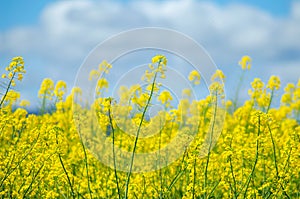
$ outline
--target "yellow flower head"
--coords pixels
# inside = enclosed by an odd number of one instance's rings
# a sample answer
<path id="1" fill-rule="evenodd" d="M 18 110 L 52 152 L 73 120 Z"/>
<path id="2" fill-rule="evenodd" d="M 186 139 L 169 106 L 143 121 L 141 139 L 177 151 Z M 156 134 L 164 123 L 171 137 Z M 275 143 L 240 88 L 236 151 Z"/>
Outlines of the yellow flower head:
<path id="1" fill-rule="evenodd" d="M 29 106 L 30 106 L 30 102 L 27 100 L 22 100 L 19 105 L 24 107 Z"/>
<path id="2" fill-rule="evenodd" d="M 14 86 L 12 87 L 16 86 L 16 84 L 14 80 L 11 80 L 11 86 Z"/>
<path id="3" fill-rule="evenodd" d="M 97 70 L 91 70 L 89 76 L 89 81 L 91 81 L 93 79 L 98 79 L 100 75 L 100 72 Z"/>
<path id="4" fill-rule="evenodd" d="M 104 60 L 99 64 L 98 69 L 101 75 L 102 71 L 103 72 L 107 74 L 109 73 L 109 71 L 112 67 L 111 63 L 110 65 L 106 60 Z"/>
<path id="5" fill-rule="evenodd" d="M 41 98 L 45 97 L 44 96 L 49 98 L 50 100 L 53 95 L 54 86 L 54 82 L 49 78 L 45 78 L 42 83 L 40 87 L 39 94 L 37 95 Z"/>
<path id="6" fill-rule="evenodd" d="M 67 84 L 63 81 L 61 80 L 57 82 L 55 88 L 54 93 L 56 97 L 57 97 L 59 101 L 63 99 L 63 95 L 65 94 L 67 89 Z"/>
<path id="7" fill-rule="evenodd" d="M 194 85 L 196 85 L 200 84 L 200 81 L 201 77 L 199 73 L 197 72 L 199 71 L 194 70 L 192 71 L 191 71 L 188 77 L 189 81 L 193 82 Z"/>
<path id="8" fill-rule="evenodd" d="M 156 56 L 152 58 L 152 64 L 158 63 L 162 63 L 163 65 L 167 65 L 167 60 L 165 56 L 161 55 L 156 55 Z"/>
<path id="9" fill-rule="evenodd" d="M 219 69 L 217 70 L 216 71 L 212 76 L 211 79 L 213 81 L 217 79 L 222 80 L 226 79 L 225 78 L 225 77 L 224 73 L 220 70 Z"/>
<path id="10" fill-rule="evenodd" d="M 271 90 L 275 90 L 273 89 L 278 90 L 280 87 L 280 78 L 277 76 L 271 76 L 268 82 L 267 87 L 268 88 L 270 88 Z"/>
<path id="11" fill-rule="evenodd" d="M 147 91 L 151 91 L 152 89 L 153 86 L 153 91 L 155 92 L 159 91 L 160 87 L 159 89 L 160 85 L 156 83 L 154 84 L 148 84 L 146 88 Z"/>
<path id="12" fill-rule="evenodd" d="M 163 90 L 165 91 L 162 91 L 158 97 L 158 100 L 161 101 L 162 104 L 166 104 L 168 106 L 171 100 L 172 102 L 173 98 L 169 91 Z"/>
<path id="13" fill-rule="evenodd" d="M 146 70 L 143 76 L 142 75 L 142 80 L 147 82 L 151 82 L 154 76 L 154 73 L 152 71 Z"/>
<path id="14" fill-rule="evenodd" d="M 20 82 L 23 78 L 23 74 L 22 73 L 18 73 L 18 76 L 17 78 Z"/>
<path id="15" fill-rule="evenodd" d="M 183 89 L 182 94 L 183 97 L 191 97 L 192 91 L 191 89 Z"/>
<path id="16" fill-rule="evenodd" d="M 9 101 L 10 104 L 12 104 L 17 101 L 20 97 L 20 93 L 12 90 L 8 91 L 6 100 Z"/>
<path id="17" fill-rule="evenodd" d="M 251 68 L 251 63 L 252 61 L 250 57 L 248 56 L 243 56 L 240 61 L 239 64 L 243 70 L 247 70 L 246 69 L 250 70 Z"/>
<path id="18" fill-rule="evenodd" d="M 264 84 L 260 78 L 255 78 L 253 82 L 251 84 L 252 88 L 256 90 L 261 90 L 264 86 Z"/>
<path id="19" fill-rule="evenodd" d="M 98 80 L 97 85 L 97 89 L 108 88 L 109 84 L 107 80 L 104 78 L 102 78 Z"/>
<path id="20" fill-rule="evenodd" d="M 8 77 L 10 79 L 12 79 L 14 75 L 14 73 L 13 72 L 9 72 Z"/>
<path id="21" fill-rule="evenodd" d="M 8 67 L 5 68 L 6 71 L 18 73 L 26 73 L 26 71 L 24 69 L 24 61 L 22 57 L 14 57 L 10 63 Z"/>

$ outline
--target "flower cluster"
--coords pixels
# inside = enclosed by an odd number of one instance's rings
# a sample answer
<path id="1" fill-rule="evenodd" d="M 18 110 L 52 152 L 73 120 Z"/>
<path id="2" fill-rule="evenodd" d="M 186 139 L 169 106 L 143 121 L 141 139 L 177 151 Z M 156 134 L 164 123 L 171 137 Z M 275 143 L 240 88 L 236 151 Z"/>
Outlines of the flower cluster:
<path id="1" fill-rule="evenodd" d="M 0 108 L 2 107 L 5 102 L 6 102 L 6 104 L 10 105 L 17 100 L 20 96 L 20 94 L 11 89 L 16 86 L 15 79 L 17 78 L 18 81 L 22 81 L 23 77 L 23 73 L 24 75 L 26 72 L 26 70 L 24 68 L 24 62 L 23 57 L 18 56 L 13 58 L 12 59 L 10 63 L 5 69 L 7 72 L 2 74 L 1 78 L 5 80 L 8 82 L 5 82 L 0 86 L 6 88 L 0 99 Z"/>
<path id="2" fill-rule="evenodd" d="M 100 64 L 98 70 L 91 72 L 91 80 L 96 79 L 96 99 L 92 107 L 83 107 L 72 100 L 81 96 L 81 88 L 74 88 L 67 97 L 67 84 L 60 80 L 56 84 L 50 79 L 44 79 L 38 94 L 42 102 L 42 114 L 29 114 L 24 108 L 12 106 L 20 96 L 16 92 L 11 94 L 11 102 L 3 104 L 0 111 L 0 198 L 298 198 L 300 183 L 300 124 L 300 80 L 295 84 L 290 83 L 284 89 L 284 93 L 281 97 L 281 104 L 277 107 L 271 106 L 273 97 L 281 86 L 279 77 L 273 75 L 266 84 L 259 78 L 254 79 L 249 90 L 249 100 L 232 110 L 233 103 L 222 98 L 224 91 L 222 83 L 226 80 L 224 73 L 218 69 L 212 77 L 211 94 L 202 99 L 190 101 L 191 90 L 187 89 L 183 90 L 183 98 L 177 104 L 173 103 L 174 97 L 171 92 L 160 87 L 159 78 L 166 78 L 167 60 L 164 56 L 158 55 L 153 58 L 148 70 L 144 74 L 145 85 L 121 86 L 119 92 L 120 99 L 106 98 L 102 94 L 109 85 L 103 74 L 108 75 L 111 65 L 106 62 Z M 162 150 L 170 144 L 177 136 L 192 140 L 191 144 L 185 147 L 180 157 L 166 167 L 150 172 L 129 174 L 118 170 L 118 166 L 124 165 L 124 159 L 120 158 L 120 151 L 133 152 L 140 155 Z M 226 112 L 222 133 L 213 148 L 211 144 L 214 135 L 212 130 L 210 139 L 206 139 L 207 133 L 218 120 L 214 104 L 215 100 L 221 100 L 224 105 L 219 111 Z M 24 72 L 24 63 L 21 58 L 14 58 L 12 63 L 6 70 L 10 73 L 2 76 L 10 81 Z M 147 115 L 154 99 L 164 108 L 154 116 Z M 192 71 L 188 78 L 196 90 L 201 78 L 197 71 Z M 97 155 L 114 160 L 111 168 L 104 165 L 97 159 Z M 250 69 L 250 57 L 242 57 L 241 64 L 243 69 Z M 158 165 L 168 159 L 168 155 L 162 162 L 158 156 L 155 160 Z M 178 152 L 179 148 L 172 147 L 168 153 Z M 114 143 L 108 150 L 105 143 Z M 47 106 L 52 109 L 46 115 Z M 142 164 L 146 167 L 152 164 Z M 29 103 L 23 101 L 24 106 Z M 75 125 L 79 121 L 81 125 Z"/>

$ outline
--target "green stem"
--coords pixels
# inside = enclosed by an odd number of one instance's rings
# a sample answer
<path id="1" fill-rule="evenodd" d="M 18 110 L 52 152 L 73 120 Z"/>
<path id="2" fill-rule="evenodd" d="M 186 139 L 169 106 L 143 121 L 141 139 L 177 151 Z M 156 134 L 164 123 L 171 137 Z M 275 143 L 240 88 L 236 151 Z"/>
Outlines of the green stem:
<path id="1" fill-rule="evenodd" d="M 41 112 L 42 116 L 45 112 L 46 106 L 46 94 L 44 94 L 42 102 Z"/>
<path id="2" fill-rule="evenodd" d="M 218 186 L 222 179 L 220 178 L 219 180 L 214 186 L 210 192 L 207 198 L 213 198 L 215 197 L 211 197 L 211 196 L 215 190 L 217 186 Z"/>
<path id="3" fill-rule="evenodd" d="M 291 147 L 289 151 L 288 156 L 283 169 L 285 173 L 286 170 L 287 165 L 288 166 L 291 155 L 292 149 L 294 148 Z"/>
<path id="4" fill-rule="evenodd" d="M 236 199 L 237 197 L 237 192 L 236 181 L 233 169 L 232 160 L 231 156 L 229 157 L 230 165 L 231 175 L 232 175 L 234 186 L 233 188 L 234 192 L 234 198 Z"/>
<path id="5" fill-rule="evenodd" d="M 0 104 L 0 108 L 1 108 L 4 101 L 7 96 L 8 92 L 11 87 L 11 85 L 16 73 L 14 71 L 13 74 L 6 89 L 5 93 L 1 100 Z"/>
<path id="6" fill-rule="evenodd" d="M 239 93 L 241 87 L 245 72 L 245 69 L 244 71 L 243 69 L 242 74 L 240 77 L 236 92 L 235 97 L 233 104 L 234 108 L 233 106 L 233 112 L 236 110 L 238 101 Z"/>
<path id="7" fill-rule="evenodd" d="M 46 161 L 48 161 L 52 155 L 56 154 L 54 153 L 52 154 L 49 156 L 48 156 L 47 160 L 43 162 L 41 166 L 39 168 L 37 172 L 33 177 L 31 182 L 27 189 L 25 191 L 23 195 L 23 197 L 24 199 L 26 195 L 32 186 L 36 178 L 42 169 Z"/>
<path id="8" fill-rule="evenodd" d="M 168 191 L 171 191 L 172 188 L 184 172 L 187 168 L 187 167 L 186 165 L 184 169 L 182 169 L 182 165 L 184 162 L 185 158 L 187 154 L 187 149 L 184 154 L 181 162 L 179 171 L 173 179 L 168 187 Z"/>
<path id="9" fill-rule="evenodd" d="M 90 185 L 90 179 L 88 165 L 88 160 L 86 150 L 82 140 L 82 138 L 80 134 L 81 144 L 83 148 L 84 154 L 84 158 L 86 170 L 88 185 L 88 187 L 90 199 L 92 199 L 92 193 Z"/>
<path id="10" fill-rule="evenodd" d="M 271 129 L 269 123 L 268 126 L 267 124 L 270 135 L 272 143 L 273 153 L 274 163 L 276 171 L 276 176 L 278 180 L 280 178 L 278 168 L 276 154 L 275 142 L 274 141 Z M 281 183 L 280 184 L 281 188 L 283 191 L 284 195 L 288 198 L 290 198 L 288 194 L 286 193 L 285 189 Z"/>
<path id="11" fill-rule="evenodd" d="M 212 125 L 211 130 L 209 141 L 209 145 L 207 158 L 205 167 L 204 176 L 204 188 L 205 190 L 208 182 L 208 178 L 207 173 L 208 175 L 208 169 L 210 157 L 212 145 L 212 141 L 214 128 L 216 116 L 217 108 L 217 102 L 218 98 L 216 97 L 218 97 L 217 90 L 215 96 L 216 96 L 214 110 L 213 121 Z M 206 189 L 205 191 L 205 198 L 206 196 Z"/>
<path id="12" fill-rule="evenodd" d="M 193 182 L 192 197 L 194 199 L 195 197 L 195 191 L 196 177 L 196 157 L 194 157 L 193 170 L 194 168 Z"/>
<path id="13" fill-rule="evenodd" d="M 159 157 L 158 156 L 159 164 L 159 168 L 160 184 L 160 198 L 163 198 L 163 184 L 162 171 L 160 161 L 161 163 L 161 156 L 160 152 L 161 148 L 161 138 L 162 130 L 160 130 L 159 145 L 159 155 L 158 153 Z"/>
<path id="14" fill-rule="evenodd" d="M 113 155 L 114 167 L 114 171 L 116 182 L 118 194 L 118 198 L 120 199 L 121 197 L 120 189 L 119 187 L 119 183 L 116 167 L 116 162 L 115 145 L 115 130 L 113 126 L 112 118 L 111 113 L 111 98 L 110 100 L 110 106 L 108 110 L 108 114 L 111 128 L 112 134 L 113 151 Z"/>
<path id="15" fill-rule="evenodd" d="M 136 136 L 134 144 L 134 146 L 130 162 L 130 166 L 126 182 L 125 187 L 125 199 L 129 198 L 128 197 L 128 191 L 130 179 L 132 171 L 133 164 L 135 155 L 135 151 L 136 149 L 139 136 L 142 124 L 148 107 L 150 104 L 151 99 L 154 91 L 155 81 L 157 77 L 157 73 L 156 71 L 152 84 L 152 86 L 149 98 L 148 97 L 147 103 L 144 109 L 142 114 L 141 121 L 140 121 Z M 160 65 L 160 62 L 157 64 Z"/>
<path id="16" fill-rule="evenodd" d="M 267 108 L 266 112 L 267 114 L 269 110 L 271 105 L 274 94 L 274 89 L 272 89 L 271 94 L 270 100 Z"/>
<path id="17" fill-rule="evenodd" d="M 71 191 L 72 198 L 75 199 L 75 194 L 72 183 L 71 182 L 70 178 L 67 171 L 65 167 L 60 153 L 58 152 L 57 151 L 59 159 L 65 174 L 67 178 L 68 183 L 70 187 Z M 59 144 L 58 139 L 58 132 L 56 129 L 56 142 L 57 146 Z"/>
<path id="18" fill-rule="evenodd" d="M 0 186 L 1 188 L 3 184 L 6 179 L 16 170 L 27 157 L 31 152 L 36 144 L 39 138 L 40 134 L 40 132 L 37 136 L 36 141 L 35 139 L 34 143 L 31 143 L 31 147 L 27 153 L 22 157 L 20 161 L 19 160 L 14 168 L 11 167 L 11 166 L 13 162 L 14 158 L 14 156 L 10 164 L 10 166 L 7 171 L 2 180 L 1 181 Z M 15 157 L 15 154 L 14 155 Z"/>
<path id="19" fill-rule="evenodd" d="M 70 187 L 71 191 L 72 198 L 75 199 L 75 195 L 72 183 L 71 182 L 70 178 L 67 171 L 65 167 L 62 159 L 60 153 L 58 153 L 59 159 L 65 174 L 67 178 L 68 183 Z"/>
<path id="20" fill-rule="evenodd" d="M 277 164 L 276 151 L 275 144 L 272 133 L 271 129 L 269 124 L 267 124 L 271 139 L 272 143 L 273 155 L 275 168 L 276 170 L 276 175 L 278 179 L 279 176 L 278 166 Z"/>
<path id="21" fill-rule="evenodd" d="M 256 142 L 256 152 L 254 164 L 252 168 L 251 172 L 248 178 L 245 187 L 246 185 L 246 188 L 244 194 L 244 198 L 246 198 L 247 193 L 250 182 L 253 177 L 254 172 L 256 167 L 257 161 L 258 163 L 259 147 L 259 140 L 258 138 L 260 134 L 260 126 L 261 122 L 260 120 L 260 116 L 258 116 L 258 134 L 257 132 L 258 136 Z"/>

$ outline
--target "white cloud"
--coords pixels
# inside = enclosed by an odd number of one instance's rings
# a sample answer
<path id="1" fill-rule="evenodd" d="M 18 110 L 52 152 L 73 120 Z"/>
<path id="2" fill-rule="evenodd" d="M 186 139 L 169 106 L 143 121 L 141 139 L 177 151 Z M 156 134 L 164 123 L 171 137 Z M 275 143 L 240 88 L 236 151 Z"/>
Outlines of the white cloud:
<path id="1" fill-rule="evenodd" d="M 42 11 L 39 22 L 36 26 L 19 27 L 0 32 L 0 53 L 9 56 L 22 55 L 37 59 L 45 64 L 34 65 L 32 60 L 31 71 L 42 78 L 46 75 L 58 79 L 65 79 L 71 83 L 81 62 L 93 47 L 112 35 L 128 29 L 147 26 L 157 26 L 175 29 L 193 37 L 197 41 L 205 47 L 217 64 L 224 67 L 225 72 L 230 76 L 231 72 L 227 65 L 235 65 L 243 54 L 249 54 L 262 69 L 257 69 L 257 76 L 270 75 L 263 67 L 271 65 L 276 73 L 282 73 L 285 79 L 299 79 L 300 57 L 300 40 L 298 36 L 300 32 L 300 3 L 293 3 L 290 15 L 283 17 L 275 17 L 261 10 L 240 4 L 231 4 L 222 6 L 206 1 L 180 0 L 182 1 L 167 1 L 163 2 L 157 1 L 119 2 L 106 1 L 102 2 L 92 1 L 61 1 L 53 3 Z M 286 72 L 285 67 L 289 68 L 293 73 Z"/>

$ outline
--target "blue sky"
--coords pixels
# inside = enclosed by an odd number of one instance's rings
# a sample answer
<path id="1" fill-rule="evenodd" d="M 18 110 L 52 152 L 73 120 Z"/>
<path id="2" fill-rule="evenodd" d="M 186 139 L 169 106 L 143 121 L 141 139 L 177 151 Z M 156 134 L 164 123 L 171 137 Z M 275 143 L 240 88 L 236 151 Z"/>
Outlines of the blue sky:
<path id="1" fill-rule="evenodd" d="M 34 107 L 38 104 L 37 93 L 42 79 L 49 76 L 56 81 L 60 79 L 67 81 L 68 85 L 72 85 L 79 67 L 90 51 L 98 44 L 113 35 L 129 29 L 153 26 L 172 29 L 183 33 L 193 38 L 204 47 L 220 69 L 222 69 L 227 77 L 228 98 L 232 98 L 233 91 L 240 72 L 237 64 L 242 55 L 250 55 L 253 60 L 253 67 L 246 77 L 241 97 L 246 99 L 248 86 L 254 77 L 261 77 L 265 82 L 271 74 L 279 75 L 282 79 L 282 83 L 295 82 L 300 78 L 300 41 L 297 37 L 300 33 L 300 1 L 282 0 L 273 1 L 269 0 L 256 0 L 252 1 L 240 0 L 194 1 L 190 0 L 180 1 L 85 1 L 13 0 L 9 1 L 1 1 L 0 8 L 0 63 L 1 69 L 8 64 L 11 57 L 19 55 L 23 56 L 27 65 L 28 74 L 24 77 L 24 82 L 17 87 L 24 99 L 30 99 Z"/>
<path id="2" fill-rule="evenodd" d="M 32 25 L 37 23 L 39 18 L 40 13 L 41 13 L 43 8 L 52 2 L 48 0 L 41 0 L 37 1 L 33 0 L 24 1 L 20 0 L 10 0 L 8 1 L 1 1 L 0 12 L 0 17 L 1 21 L 0 25 L 0 29 L 3 30 L 14 27 L 19 26 Z"/>
<path id="3" fill-rule="evenodd" d="M 38 22 L 39 16 L 43 9 L 50 3 L 56 2 L 58 0 L 28 0 L 24 1 L 20 0 L 10 0 L 8 1 L 2 1 L 0 9 L 0 19 L 2 19 L 0 25 L 0 30 L 4 30 L 12 27 L 37 24 Z M 288 0 L 255 0 L 250 1 L 248 0 L 217 0 L 213 1 L 220 5 L 223 5 L 235 3 L 250 5 L 266 11 L 270 13 L 275 16 L 284 16 L 288 14 L 290 10 L 292 1 Z M 123 1 L 119 0 L 120 3 L 125 3 L 128 1 Z"/>

